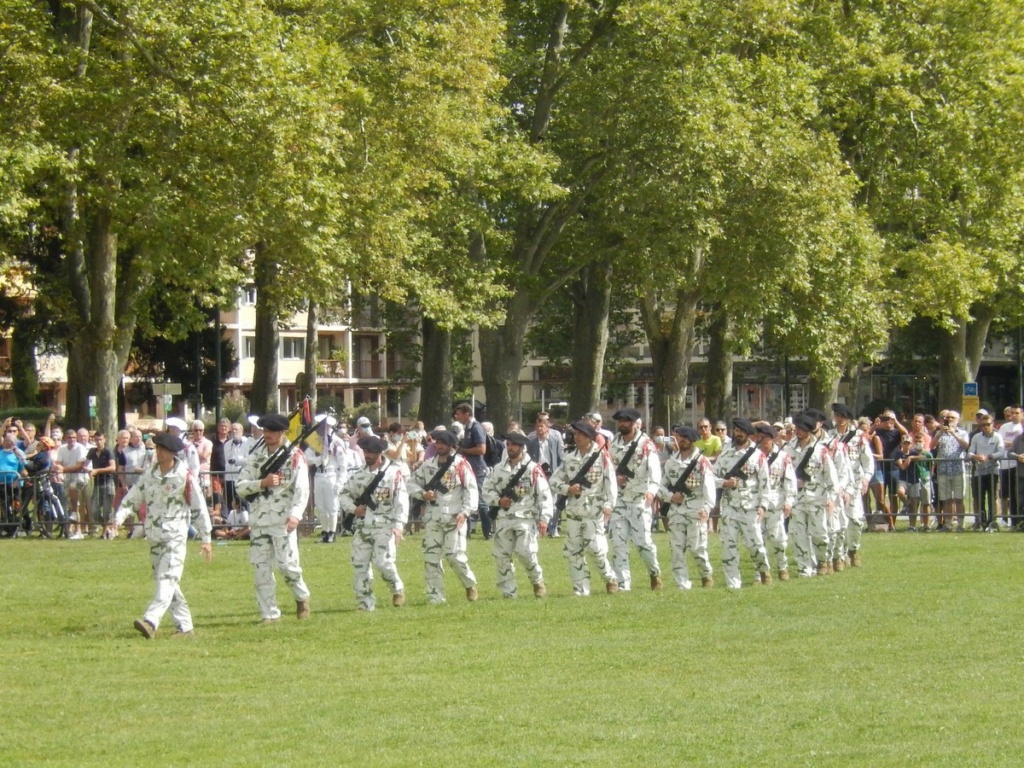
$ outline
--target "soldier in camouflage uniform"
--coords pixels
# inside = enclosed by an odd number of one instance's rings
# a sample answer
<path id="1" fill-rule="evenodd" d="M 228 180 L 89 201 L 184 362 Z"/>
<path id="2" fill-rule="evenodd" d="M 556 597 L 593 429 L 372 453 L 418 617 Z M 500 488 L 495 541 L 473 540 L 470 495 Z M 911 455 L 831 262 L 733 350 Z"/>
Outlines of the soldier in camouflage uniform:
<path id="1" fill-rule="evenodd" d="M 825 558 L 829 572 L 842 571 L 845 567 L 845 532 L 849 522 L 846 511 L 852 499 L 853 492 L 852 487 L 853 479 L 851 462 L 846 443 L 841 440 L 832 423 L 822 411 L 815 409 L 805 412 L 816 421 L 815 437 L 823 442 L 833 462 L 836 476 L 836 485 L 831 494 L 834 510 L 833 514 L 826 517 L 828 536 Z"/>
<path id="2" fill-rule="evenodd" d="M 590 594 L 590 572 L 584 555 L 588 550 L 595 558 L 608 593 L 618 593 L 618 584 L 615 573 L 608 561 L 608 544 L 604 529 L 617 500 L 615 468 L 606 452 L 599 448 L 596 442 L 597 430 L 587 421 L 580 420 L 572 424 L 576 451 L 565 456 L 563 463 L 553 475 L 550 481 L 552 492 L 566 496 L 566 504 L 562 515 L 566 536 L 563 555 L 567 558 L 574 596 L 586 596 Z M 586 466 L 582 479 L 577 477 Z"/>
<path id="3" fill-rule="evenodd" d="M 538 535 L 545 536 L 553 511 L 552 497 L 543 468 L 530 459 L 525 448 L 529 440 L 523 433 L 510 433 L 505 438 L 505 456 L 483 483 L 484 502 L 497 513 L 493 535 L 493 553 L 496 562 L 498 587 L 505 598 L 516 598 L 517 592 L 513 554 L 517 555 L 527 572 L 535 597 L 540 598 L 546 594 L 542 570 L 538 560 Z"/>
<path id="4" fill-rule="evenodd" d="M 437 453 L 414 471 L 408 485 L 409 497 L 426 502 L 423 513 L 424 529 L 423 545 L 428 603 L 439 604 L 446 601 L 442 555 L 455 572 L 465 589 L 467 599 L 472 602 L 477 600 L 476 578 L 470 567 L 466 550 L 466 542 L 469 517 L 478 509 L 479 491 L 475 474 L 468 460 L 454 452 L 459 443 L 457 436 L 449 430 L 435 430 L 431 434 Z"/>
<path id="5" fill-rule="evenodd" d="M 861 536 L 866 524 L 863 502 L 863 497 L 868 491 L 870 481 L 874 474 L 875 466 L 874 456 L 869 439 L 856 427 L 855 414 L 847 405 L 835 402 L 832 406 L 838 439 L 845 445 L 849 466 L 849 483 L 848 490 L 850 497 L 845 510 L 848 522 L 837 550 L 837 556 L 843 558 L 848 552 L 852 566 L 859 567 L 861 563 L 860 554 Z"/>
<path id="6" fill-rule="evenodd" d="M 827 519 L 834 513 L 834 494 L 838 484 L 834 465 L 825 443 L 814 436 L 816 421 L 803 413 L 793 418 L 797 436 L 787 444 L 786 450 L 794 464 L 798 487 L 797 498 L 791 515 L 789 532 L 794 548 L 794 555 L 800 575 L 805 577 L 828 574 L 830 564 L 827 559 L 828 537 Z"/>
<path id="7" fill-rule="evenodd" d="M 309 591 L 304 581 L 299 559 L 296 530 L 306 509 L 310 490 L 308 466 L 301 448 L 286 445 L 284 432 L 288 427 L 288 418 L 279 414 L 266 414 L 258 422 L 264 433 L 264 442 L 250 454 L 239 475 L 236 487 L 240 496 L 250 500 L 250 560 L 254 566 L 256 597 L 263 623 L 277 622 L 281 616 L 276 597 L 275 565 L 282 574 L 296 601 L 296 615 L 299 620 L 310 617 Z M 261 466 L 282 445 L 290 451 L 279 471 L 261 478 Z"/>
<path id="8" fill-rule="evenodd" d="M 340 504 L 343 514 L 354 515 L 354 529 L 351 548 L 351 560 L 354 571 L 354 588 L 359 609 L 369 611 L 376 607 L 372 586 L 373 578 L 371 564 L 376 566 L 382 578 L 391 590 L 393 606 L 399 607 L 405 604 L 404 586 L 397 569 L 396 546 L 402 540 L 404 527 L 408 519 L 409 505 L 405 474 L 402 465 L 391 461 L 383 455 L 389 446 L 386 441 L 375 436 L 362 438 L 357 442 L 366 460 L 366 466 L 354 473 L 342 490 Z"/>
<path id="9" fill-rule="evenodd" d="M 716 487 L 723 489 L 720 505 L 722 523 L 721 528 L 722 558 L 727 587 L 738 590 L 742 586 L 737 542 L 741 539 L 750 554 L 760 582 L 767 585 L 772 581 L 769 569 L 761 528 L 767 505 L 768 471 L 765 457 L 751 440 L 756 431 L 748 419 L 733 419 L 733 441 L 723 448 L 716 461 Z"/>
<path id="10" fill-rule="evenodd" d="M 677 452 L 666 461 L 658 495 L 666 506 L 673 578 L 678 589 L 689 590 L 691 586 L 686 556 L 688 552 L 693 556 L 699 567 L 703 587 L 713 587 L 712 567 L 708 552 L 708 522 L 716 501 L 715 474 L 714 466 L 695 445 L 700 435 L 694 428 L 677 425 L 672 428 Z"/>
<path id="11" fill-rule="evenodd" d="M 762 522 L 762 530 L 767 549 L 771 552 L 770 560 L 774 560 L 779 581 L 789 581 L 788 560 L 788 537 L 785 522 L 790 516 L 796 498 L 797 484 L 792 462 L 788 453 L 780 446 L 776 444 L 777 429 L 766 425 L 756 426 L 759 449 L 766 457 L 768 472 L 768 485 L 766 513 Z"/>
<path id="12" fill-rule="evenodd" d="M 613 565 L 621 592 L 632 589 L 629 561 L 629 542 L 633 543 L 647 567 L 652 590 L 661 590 L 662 582 L 656 548 L 651 534 L 653 501 L 657 494 L 661 479 L 661 463 L 655 442 L 640 429 L 640 413 L 634 409 L 628 408 L 616 412 L 612 417 L 617 423 L 617 433 L 610 445 L 610 454 L 616 470 L 617 500 L 610 521 L 609 530 L 613 555 Z"/>
<path id="13" fill-rule="evenodd" d="M 193 632 L 192 615 L 179 585 L 183 571 L 189 523 L 194 524 L 201 540 L 201 551 L 208 562 L 211 557 L 211 522 L 198 476 L 190 471 L 185 461 L 176 455 L 185 447 L 180 439 L 165 432 L 152 438 L 156 446 L 156 462 L 142 474 L 120 504 L 115 517 L 116 528 L 130 515 L 136 515 L 144 504 L 147 510 L 145 528 L 156 585 L 155 596 L 142 617 L 134 622 L 134 627 L 148 639 L 154 637 L 164 614 L 169 608 L 178 628 L 175 636 L 191 636 Z"/>

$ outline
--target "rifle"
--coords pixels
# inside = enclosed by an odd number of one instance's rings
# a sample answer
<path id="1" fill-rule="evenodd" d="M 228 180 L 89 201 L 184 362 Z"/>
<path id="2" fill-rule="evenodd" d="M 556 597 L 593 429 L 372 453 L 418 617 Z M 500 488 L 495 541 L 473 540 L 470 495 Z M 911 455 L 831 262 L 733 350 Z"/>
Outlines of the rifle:
<path id="1" fill-rule="evenodd" d="M 451 489 L 446 486 L 442 481 L 443 476 L 447 472 L 454 462 L 456 455 L 453 451 L 443 464 L 439 465 L 438 469 L 430 480 L 424 487 L 424 492 L 433 491 L 442 494 L 447 494 Z"/>
<path id="2" fill-rule="evenodd" d="M 687 468 L 674 484 L 668 488 L 670 494 L 681 493 L 687 498 L 692 498 L 694 494 L 685 485 L 689 477 L 699 462 L 702 455 L 698 449 L 696 454 Z"/>
<path id="3" fill-rule="evenodd" d="M 578 484 L 582 488 L 590 488 L 592 484 L 586 477 L 587 474 L 596 462 L 602 453 L 602 449 L 597 449 L 591 457 L 584 464 L 577 473 L 566 485 L 570 487 Z"/>
<path id="4" fill-rule="evenodd" d="M 728 472 L 723 479 L 740 478 L 744 475 L 742 469 L 758 447 L 756 445 L 752 446 Z"/>
<path id="5" fill-rule="evenodd" d="M 516 486 L 528 467 L 530 461 L 523 461 L 522 466 L 515 475 L 511 477 L 510 481 L 500 493 L 498 498 L 509 498 L 514 503 L 520 500 L 519 496 L 515 491 Z M 500 507 L 495 506 L 488 508 L 492 519 L 496 518 L 499 512 Z"/>
<path id="6" fill-rule="evenodd" d="M 802 482 L 807 482 L 810 478 L 806 470 L 811 457 L 813 455 L 814 449 L 818 441 L 816 439 L 805 451 L 799 463 L 795 468 L 795 472 L 798 480 Z"/>
<path id="7" fill-rule="evenodd" d="M 628 449 L 620 461 L 616 468 L 616 475 L 622 475 L 630 479 L 635 478 L 635 471 L 628 468 L 628 463 L 632 458 L 636 451 L 641 435 L 639 435 L 631 443 Z"/>
<path id="8" fill-rule="evenodd" d="M 354 501 L 356 507 L 363 506 L 368 508 L 372 511 L 376 509 L 378 505 L 374 499 L 373 494 L 385 475 L 387 467 L 387 463 L 385 460 L 385 466 L 382 467 Z"/>
<path id="9" fill-rule="evenodd" d="M 284 465 L 294 448 L 298 446 L 319 427 L 319 422 L 313 421 L 305 427 L 292 444 L 283 439 L 281 444 L 263 463 L 260 468 L 259 481 L 279 471 Z M 246 495 L 246 501 L 251 502 L 261 496 L 266 497 L 270 495 L 270 488 L 263 488 L 262 490 Z"/>

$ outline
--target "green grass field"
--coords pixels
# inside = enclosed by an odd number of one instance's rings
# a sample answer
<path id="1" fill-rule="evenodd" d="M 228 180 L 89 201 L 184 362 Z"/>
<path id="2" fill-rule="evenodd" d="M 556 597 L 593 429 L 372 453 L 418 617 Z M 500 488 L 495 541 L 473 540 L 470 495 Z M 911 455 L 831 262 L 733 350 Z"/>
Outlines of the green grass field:
<path id="1" fill-rule="evenodd" d="M 131 628 L 153 593 L 146 546 L 141 540 L 54 542 L 22 539 L 0 542 L 0 765 L 204 765 L 527 766 L 541 765 L 1018 766 L 1024 763 L 1024 535 L 919 534 L 866 535 L 863 568 L 825 577 L 730 592 L 719 585 L 710 590 L 648 592 L 572 598 L 559 540 L 542 542 L 549 597 L 535 601 L 521 572 L 521 600 L 502 600 L 496 589 L 489 543 L 472 539 L 469 554 L 481 584 L 481 601 L 469 605 L 449 572 L 449 605 L 432 607 L 425 602 L 419 536 L 400 545 L 400 567 L 410 600 L 403 609 L 391 609 L 378 579 L 379 608 L 374 614 L 355 612 L 347 543 L 325 546 L 301 540 L 303 565 L 312 594 L 312 620 L 298 623 L 283 584 L 278 588 L 286 616 L 278 626 L 258 626 L 246 543 L 214 546 L 214 561 L 206 565 L 192 543 L 183 586 L 198 627 L 194 641 L 174 639 L 169 615 L 155 641 L 147 642 Z M 656 535 L 662 567 L 668 564 L 667 535 Z M 711 537 L 718 576 L 717 538 Z"/>

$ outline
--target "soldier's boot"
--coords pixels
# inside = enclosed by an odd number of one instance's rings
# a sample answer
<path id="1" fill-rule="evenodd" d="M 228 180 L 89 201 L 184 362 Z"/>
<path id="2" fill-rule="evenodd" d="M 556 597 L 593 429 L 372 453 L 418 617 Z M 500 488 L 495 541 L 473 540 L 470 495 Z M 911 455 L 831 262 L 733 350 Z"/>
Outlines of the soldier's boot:
<path id="1" fill-rule="evenodd" d="M 326 536 L 324 543 L 332 544 L 335 543 L 336 536 L 336 532 L 329 532 Z"/>
<path id="2" fill-rule="evenodd" d="M 541 598 L 545 597 L 546 593 L 546 588 L 543 582 L 538 583 L 533 585 L 533 593 L 536 598 Z"/>
<path id="3" fill-rule="evenodd" d="M 713 577 L 709 575 L 710 576 L 703 577 L 701 583 L 703 588 L 709 588 L 713 587 L 714 583 Z"/>
<path id="4" fill-rule="evenodd" d="M 816 574 L 820 576 L 827 575 L 828 573 L 829 564 L 824 561 L 818 563 Z"/>
<path id="5" fill-rule="evenodd" d="M 862 565 L 859 550 L 854 550 L 850 552 L 851 567 L 859 567 Z"/>
<path id="6" fill-rule="evenodd" d="M 330 536 L 329 532 L 325 530 L 326 531 L 322 531 L 320 541 L 317 543 L 329 543 L 329 536 Z"/>
<path id="7" fill-rule="evenodd" d="M 789 581 L 790 578 L 788 570 L 780 570 L 778 573 L 778 581 L 783 582 Z"/>
<path id="8" fill-rule="evenodd" d="M 157 629 L 148 620 L 142 619 L 138 619 L 134 621 L 134 628 L 138 631 L 148 640 L 154 639 Z"/>
<path id="9" fill-rule="evenodd" d="M 766 586 L 772 584 L 772 578 L 770 572 L 765 571 L 760 573 L 760 580 L 761 584 Z"/>
<path id="10" fill-rule="evenodd" d="M 606 592 L 609 594 L 616 594 L 619 590 L 619 584 L 615 581 L 606 582 Z"/>
<path id="11" fill-rule="evenodd" d="M 652 591 L 658 591 L 662 590 L 663 586 L 663 582 L 660 574 L 651 574 L 650 579 L 650 585 Z"/>
<path id="12" fill-rule="evenodd" d="M 400 607 L 404 605 L 406 601 L 406 597 L 404 592 L 397 592 L 392 597 L 392 605 L 395 607 Z"/>
<path id="13" fill-rule="evenodd" d="M 195 635 L 194 630 L 189 630 L 185 631 L 178 629 L 172 636 L 172 638 L 187 639 L 194 639 Z"/>
<path id="14" fill-rule="evenodd" d="M 477 601 L 478 597 L 478 592 L 475 586 L 471 586 L 466 589 L 466 597 L 469 602 L 473 602 Z"/>
<path id="15" fill-rule="evenodd" d="M 308 601 L 296 601 L 296 613 L 297 619 L 302 620 L 310 618 L 310 609 Z"/>
<path id="16" fill-rule="evenodd" d="M 833 561 L 833 572 L 842 572 L 845 568 L 845 558 L 835 558 Z"/>

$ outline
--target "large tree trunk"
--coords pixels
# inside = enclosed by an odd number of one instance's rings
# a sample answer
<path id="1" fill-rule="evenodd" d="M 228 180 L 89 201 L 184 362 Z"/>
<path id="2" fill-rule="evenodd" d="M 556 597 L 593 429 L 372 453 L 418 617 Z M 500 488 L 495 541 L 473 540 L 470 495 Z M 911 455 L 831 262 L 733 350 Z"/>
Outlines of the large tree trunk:
<path id="1" fill-rule="evenodd" d="M 939 408 L 952 408 L 961 411 L 964 383 L 976 380 L 980 366 L 988 332 L 995 314 L 992 308 L 976 306 L 972 308 L 973 320 L 959 319 L 955 330 L 951 333 L 939 331 L 943 335 L 939 357 Z"/>
<path id="2" fill-rule="evenodd" d="M 685 287 L 677 290 L 671 303 L 662 301 L 658 289 L 647 290 L 640 304 L 641 316 L 650 348 L 654 371 L 652 424 L 666 425 L 681 422 L 685 419 L 685 393 L 695 334 L 696 311 L 700 297 L 697 291 Z"/>
<path id="3" fill-rule="evenodd" d="M 808 403 L 809 407 L 820 409 L 827 413 L 831 413 L 831 404 L 837 401 L 839 385 L 841 378 L 841 374 L 837 374 L 825 380 L 819 379 L 812 373 L 809 378 L 809 392 Z"/>
<path id="4" fill-rule="evenodd" d="M 12 388 L 16 404 L 22 407 L 39 405 L 38 371 L 35 350 L 35 318 L 20 318 L 14 322 L 11 338 L 11 366 Z"/>
<path id="5" fill-rule="evenodd" d="M 451 359 L 451 332 L 440 328 L 434 320 L 424 316 L 421 323 L 422 333 L 422 349 L 421 388 L 419 418 L 429 430 L 435 425 L 446 423 L 450 420 L 453 406 L 453 373 Z"/>
<path id="6" fill-rule="evenodd" d="M 511 420 L 518 420 L 521 403 L 519 383 L 519 378 L 524 359 L 524 342 L 527 329 L 535 308 L 532 294 L 522 288 L 514 294 L 507 304 L 506 319 L 503 325 L 493 329 L 481 328 L 479 332 L 479 350 L 482 370 L 481 374 L 487 398 L 488 419 L 502 431 Z"/>
<path id="7" fill-rule="evenodd" d="M 593 411 L 601 399 L 602 378 L 609 337 L 609 320 L 612 290 L 611 278 L 613 269 L 610 258 L 588 264 L 571 290 L 573 302 L 573 341 L 569 404 L 569 415 Z"/>
<path id="8" fill-rule="evenodd" d="M 312 300 L 308 300 L 304 363 L 303 384 L 299 396 L 310 398 L 312 413 L 316 413 L 318 373 L 317 369 L 319 355 L 318 332 L 318 311 L 317 304 Z"/>
<path id="9" fill-rule="evenodd" d="M 705 378 L 705 415 L 710 421 L 723 420 L 728 421 L 733 415 L 732 411 L 733 375 L 731 319 L 723 306 L 717 305 L 714 310 L 709 330 L 710 339 Z"/>
<path id="10" fill-rule="evenodd" d="M 279 343 L 278 308 L 275 296 L 275 286 L 279 276 L 279 269 L 267 243 L 261 242 L 255 247 L 254 280 L 257 291 L 255 326 L 255 346 L 253 382 L 250 400 L 253 411 L 259 414 L 279 410 L 279 386 L 278 353 Z"/>

